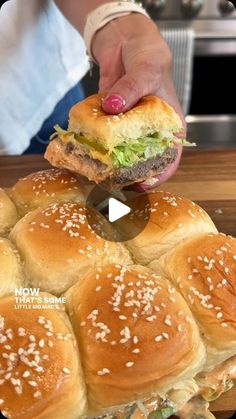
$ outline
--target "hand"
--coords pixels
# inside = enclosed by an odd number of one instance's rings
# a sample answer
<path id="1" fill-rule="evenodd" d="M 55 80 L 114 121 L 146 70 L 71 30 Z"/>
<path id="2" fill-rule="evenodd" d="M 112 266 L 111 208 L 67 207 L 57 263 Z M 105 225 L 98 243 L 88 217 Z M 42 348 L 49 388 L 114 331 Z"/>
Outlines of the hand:
<path id="1" fill-rule="evenodd" d="M 162 98 L 170 104 L 180 116 L 183 122 L 184 132 L 185 136 L 186 126 L 180 105 L 177 98 L 171 74 L 172 68 L 172 59 L 170 50 L 156 26 L 151 20 L 140 14 L 134 13 L 133 14 L 113 20 L 100 30 L 96 34 L 93 40 L 92 48 L 93 54 L 100 67 L 100 78 L 99 87 L 102 92 L 108 92 L 103 104 L 103 108 L 107 113 L 116 114 L 126 111 L 134 106 L 140 98 L 146 95 L 156 95 Z M 167 180 L 175 171 L 178 165 L 181 155 L 182 147 L 177 147 L 178 153 L 178 157 L 174 163 L 170 165 L 165 173 L 158 177 L 157 183 L 150 187 L 153 187 Z"/>

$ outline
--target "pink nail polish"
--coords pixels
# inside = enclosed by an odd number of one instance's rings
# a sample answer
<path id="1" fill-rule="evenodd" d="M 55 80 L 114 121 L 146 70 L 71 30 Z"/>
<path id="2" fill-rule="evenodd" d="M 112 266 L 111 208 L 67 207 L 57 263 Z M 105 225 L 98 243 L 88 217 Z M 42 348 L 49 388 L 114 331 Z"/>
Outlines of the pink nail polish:
<path id="1" fill-rule="evenodd" d="M 126 103 L 124 99 L 119 95 L 113 94 L 106 97 L 103 103 L 103 107 L 107 108 L 106 109 L 106 110 L 116 112 L 121 112 L 123 109 Z"/>

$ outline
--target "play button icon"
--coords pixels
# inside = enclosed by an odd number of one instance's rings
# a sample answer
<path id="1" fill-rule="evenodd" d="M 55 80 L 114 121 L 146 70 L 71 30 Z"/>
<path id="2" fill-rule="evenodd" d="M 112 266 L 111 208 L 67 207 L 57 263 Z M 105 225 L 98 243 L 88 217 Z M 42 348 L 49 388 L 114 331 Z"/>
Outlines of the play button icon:
<path id="1" fill-rule="evenodd" d="M 131 208 L 114 198 L 109 198 L 108 203 L 108 218 L 109 222 L 114 222 L 118 220 L 131 212 Z"/>
<path id="2" fill-rule="evenodd" d="M 149 219 L 149 204 L 148 195 L 145 193 L 139 193 L 132 191 L 109 191 L 104 189 L 103 185 L 98 185 L 93 188 L 88 197 L 86 202 L 87 212 L 87 219 L 92 229 L 96 234 L 104 239 L 111 241 L 117 241 L 121 242 L 130 240 L 137 236 L 145 227 Z M 96 209 L 106 220 L 106 224 L 110 224 L 110 228 L 101 227 L 101 223 L 95 222 L 93 217 L 91 217 L 91 207 Z"/>

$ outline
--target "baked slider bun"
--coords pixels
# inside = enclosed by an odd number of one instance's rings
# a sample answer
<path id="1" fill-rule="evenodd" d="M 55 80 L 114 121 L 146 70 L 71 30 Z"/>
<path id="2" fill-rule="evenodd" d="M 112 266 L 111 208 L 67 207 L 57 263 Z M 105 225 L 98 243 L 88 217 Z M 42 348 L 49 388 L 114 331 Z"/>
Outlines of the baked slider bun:
<path id="1" fill-rule="evenodd" d="M 160 273 L 170 280 L 174 284 L 184 297 L 197 321 L 207 348 L 208 357 L 205 369 L 209 370 L 220 363 L 236 354 L 236 239 L 222 234 L 202 234 L 191 239 L 181 244 L 168 253 L 162 256 L 158 261 L 152 262 L 151 266 L 158 273 Z"/>
<path id="2" fill-rule="evenodd" d="M 8 191 L 11 198 L 15 203 L 20 214 L 24 215 L 28 212 L 52 202 L 66 200 L 72 200 L 84 203 L 91 188 L 86 178 L 77 178 L 67 170 L 53 169 L 49 169 L 36 172 L 18 180 L 14 186 Z"/>
<path id="3" fill-rule="evenodd" d="M 0 298 L 14 292 L 15 288 L 23 287 L 26 286 L 26 283 L 23 271 L 23 269 L 18 252 L 13 245 L 8 239 L 2 238 L 0 236 Z"/>
<path id="4" fill-rule="evenodd" d="M 86 407 L 86 395 L 76 342 L 67 315 L 62 311 L 54 309 L 15 309 L 15 297 L 11 296 L 0 300 L 0 409 L 5 417 L 17 419 L 49 419 L 53 418 L 62 419 L 76 419 L 82 415 Z M 53 295 L 40 293 L 37 298 L 49 298 Z"/>
<path id="5" fill-rule="evenodd" d="M 66 292 L 67 308 L 79 345 L 87 388 L 88 404 L 88 416 L 99 416 L 106 413 L 115 414 L 119 411 L 153 397 L 160 401 L 159 409 L 163 407 L 159 395 L 163 397 L 162 403 L 169 403 L 175 409 L 173 403 L 169 400 L 167 395 L 168 391 L 187 379 L 191 378 L 201 369 L 205 359 L 205 348 L 200 338 L 198 328 L 185 301 L 165 279 L 159 278 L 149 269 L 139 266 L 124 267 L 112 264 L 100 272 L 93 271 Z"/>
<path id="6" fill-rule="evenodd" d="M 11 227 L 17 222 L 18 216 L 16 208 L 14 204 L 4 189 L 0 188 L 0 235 L 4 235 L 8 234 Z"/>
<path id="7" fill-rule="evenodd" d="M 54 166 L 67 169 L 80 174 L 97 183 L 105 182 L 108 187 L 114 189 L 120 189 L 135 182 L 143 181 L 162 172 L 168 164 L 174 161 L 177 156 L 175 144 L 188 144 L 185 140 L 181 140 L 175 137 L 175 134 L 183 130 L 182 122 L 172 107 L 156 96 L 147 96 L 143 98 L 130 110 L 123 114 L 115 115 L 109 115 L 104 112 L 101 105 L 105 94 L 95 94 L 73 106 L 69 114 L 69 124 L 67 132 L 56 125 L 56 138 L 50 142 L 44 157 Z"/>
<path id="8" fill-rule="evenodd" d="M 13 229 L 10 236 L 18 249 L 24 262 L 26 274 L 32 285 L 38 287 L 42 290 L 59 294 L 63 292 L 75 282 L 83 277 L 89 269 L 98 266 L 103 266 L 111 262 L 131 263 L 130 257 L 126 248 L 120 243 L 107 241 L 96 234 L 93 230 L 88 222 L 88 216 L 90 219 L 90 223 L 96 223 L 98 229 L 100 227 L 101 232 L 106 231 L 110 233 L 111 227 L 104 217 L 94 209 L 88 210 L 81 204 L 69 201 L 65 202 L 52 203 L 45 207 L 29 213 L 16 224 Z"/>
<path id="9" fill-rule="evenodd" d="M 126 234 L 130 231 L 136 229 L 140 232 L 139 221 L 142 226 L 144 218 L 149 217 L 148 223 L 144 229 L 131 240 L 125 243 L 138 263 L 147 264 L 153 260 L 158 258 L 163 254 L 175 246 L 180 242 L 200 232 L 217 232 L 215 225 L 207 213 L 200 207 L 193 202 L 185 198 L 174 195 L 168 192 L 156 191 L 148 191 L 147 197 L 149 202 L 143 211 L 142 194 L 139 194 L 125 204 L 132 207 L 132 212 L 119 220 L 119 228 L 121 233 Z"/>

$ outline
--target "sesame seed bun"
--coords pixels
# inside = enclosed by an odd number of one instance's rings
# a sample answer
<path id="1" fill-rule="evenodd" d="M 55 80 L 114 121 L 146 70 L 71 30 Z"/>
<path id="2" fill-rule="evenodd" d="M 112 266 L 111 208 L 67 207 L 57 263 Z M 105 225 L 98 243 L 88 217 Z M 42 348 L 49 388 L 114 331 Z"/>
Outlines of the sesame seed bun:
<path id="1" fill-rule="evenodd" d="M 151 266 L 155 271 L 167 277 L 178 289 L 184 297 L 200 327 L 202 336 L 207 346 L 208 360 L 205 369 L 210 369 L 227 359 L 236 354 L 236 244 L 236 239 L 221 234 L 205 234 L 199 235 L 181 244 L 171 251 L 162 256 L 158 261 L 154 261 Z"/>
<path id="2" fill-rule="evenodd" d="M 0 368 L 0 409 L 6 417 L 18 419 L 47 419 L 51 418 L 64 419 L 76 419 L 82 415 L 86 406 L 86 393 L 76 343 L 67 315 L 61 310 L 40 308 L 36 309 L 15 309 L 16 302 L 14 296 L 0 299 L 0 357 L 1 361 Z M 38 298 L 53 297 L 49 294 L 39 293 Z"/>
<path id="3" fill-rule="evenodd" d="M 171 106 L 157 96 L 147 96 L 142 98 L 132 109 L 121 115 L 108 115 L 102 108 L 102 101 L 106 94 L 99 93 L 88 97 L 72 107 L 69 113 L 69 130 L 77 133 L 81 132 L 89 138 L 97 139 L 107 150 L 111 150 L 116 146 L 128 138 L 132 140 L 142 137 L 151 132 L 163 130 L 168 130 L 174 132 L 178 132 L 183 129 L 181 119 Z"/>
<path id="4" fill-rule="evenodd" d="M 47 203 L 65 200 L 71 200 L 84 203 L 91 187 L 84 177 L 84 179 L 76 177 L 73 174 L 66 170 L 54 169 L 49 169 L 36 172 L 18 180 L 14 186 L 9 191 L 9 195 L 15 203 L 21 215 L 24 215 L 28 212 L 48 204 Z"/>
<path id="5" fill-rule="evenodd" d="M 3 297 L 11 293 L 13 293 L 15 288 L 22 287 L 26 285 L 25 277 L 24 277 L 22 265 L 20 259 L 18 252 L 14 247 L 12 243 L 8 239 L 0 238 L 0 297 Z"/>
<path id="6" fill-rule="evenodd" d="M 88 393 L 89 414 L 94 416 L 109 412 L 114 412 L 118 409 L 138 400 L 148 399 L 152 396 L 165 393 L 182 380 L 194 376 L 201 368 L 205 360 L 205 349 L 200 338 L 198 328 L 187 305 L 181 296 L 168 281 L 156 276 L 150 269 L 139 266 L 123 267 L 119 265 L 109 265 L 102 272 L 96 271 L 87 275 L 84 280 L 70 288 L 66 294 L 67 307 L 78 342 L 83 362 L 83 366 Z"/>
<path id="7" fill-rule="evenodd" d="M 38 287 L 42 290 L 60 294 L 84 276 L 88 270 L 93 269 L 97 266 L 103 266 L 111 262 L 131 263 L 130 257 L 125 247 L 119 243 L 107 241 L 96 234 L 93 230 L 88 222 L 88 216 L 90 219 L 90 223 L 96 223 L 101 232 L 106 231 L 111 234 L 111 227 L 104 217 L 94 209 L 88 210 L 81 204 L 69 201 L 65 202 L 52 203 L 45 207 L 29 213 L 16 224 L 12 230 L 10 237 L 17 247 L 25 264 L 25 271 L 32 285 Z"/>
<path id="8" fill-rule="evenodd" d="M 126 203 L 126 204 L 131 207 L 133 212 L 119 220 L 119 226 L 121 233 L 127 233 L 131 229 L 138 228 L 139 222 L 143 223 L 144 216 L 149 217 L 148 223 L 143 231 L 131 240 L 125 243 L 137 262 L 145 265 L 157 258 L 174 247 L 180 242 L 198 233 L 209 232 L 217 232 L 215 225 L 207 213 L 200 207 L 193 202 L 185 198 L 167 192 L 157 191 L 149 191 L 147 195 L 149 202 L 145 210 L 143 210 L 142 197 L 140 194 Z"/>
<path id="9" fill-rule="evenodd" d="M 16 222 L 18 218 L 18 216 L 16 208 L 14 204 L 4 189 L 0 188 L 0 235 L 7 235 L 10 229 Z"/>

